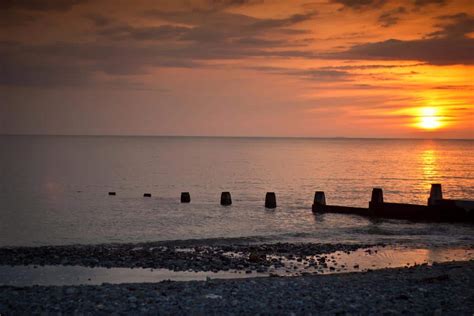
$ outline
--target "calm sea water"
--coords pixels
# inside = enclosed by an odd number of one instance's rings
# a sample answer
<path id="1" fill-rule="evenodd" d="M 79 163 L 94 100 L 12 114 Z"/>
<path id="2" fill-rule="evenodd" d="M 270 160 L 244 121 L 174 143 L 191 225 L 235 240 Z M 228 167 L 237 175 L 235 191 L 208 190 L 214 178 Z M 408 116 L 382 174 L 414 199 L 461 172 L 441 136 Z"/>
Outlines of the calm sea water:
<path id="1" fill-rule="evenodd" d="M 373 187 L 383 187 L 386 201 L 425 204 L 431 183 L 442 183 L 445 197 L 451 198 L 474 199 L 474 141 L 430 140 L 215 138 L 177 137 L 97 137 L 1 136 L 0 221 L 0 246 L 147 241 L 236 237 L 246 241 L 311 241 L 332 243 L 341 242 L 392 242 L 437 245 L 473 245 L 474 229 L 471 225 L 415 223 L 392 220 L 373 221 L 362 217 L 331 214 L 313 216 L 311 206 L 315 189 L 325 191 L 328 203 L 366 207 Z M 279 208 L 267 211 L 263 206 L 266 191 L 276 191 Z M 220 191 L 231 191 L 234 204 L 228 208 L 219 206 Z M 181 191 L 190 191 L 192 204 L 179 204 Z M 152 198 L 142 198 L 144 192 L 152 193 Z M 116 191 L 118 196 L 107 196 L 108 191 Z"/>

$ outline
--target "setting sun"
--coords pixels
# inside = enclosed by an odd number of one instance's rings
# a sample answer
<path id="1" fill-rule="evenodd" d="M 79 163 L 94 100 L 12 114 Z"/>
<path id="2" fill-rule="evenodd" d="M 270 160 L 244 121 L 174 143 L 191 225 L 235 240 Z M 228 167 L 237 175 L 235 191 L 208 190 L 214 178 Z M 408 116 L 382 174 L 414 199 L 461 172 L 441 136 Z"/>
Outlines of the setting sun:
<path id="1" fill-rule="evenodd" d="M 420 113 L 419 120 L 417 124 L 418 127 L 423 129 L 427 129 L 431 130 L 439 128 L 443 125 L 441 120 L 443 119 L 439 116 L 439 110 L 436 108 L 431 107 L 427 107 L 425 108 L 420 109 Z"/>

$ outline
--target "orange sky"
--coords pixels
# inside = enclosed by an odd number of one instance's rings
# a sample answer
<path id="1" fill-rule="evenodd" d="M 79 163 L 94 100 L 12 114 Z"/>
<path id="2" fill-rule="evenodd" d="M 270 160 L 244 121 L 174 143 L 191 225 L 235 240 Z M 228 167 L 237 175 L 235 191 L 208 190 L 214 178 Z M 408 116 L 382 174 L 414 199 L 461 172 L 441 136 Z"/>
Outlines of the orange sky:
<path id="1" fill-rule="evenodd" d="M 134 1 L 112 0 L 5 0 L 0 3 L 0 134 L 80 134 L 262 136 L 355 137 L 415 137 L 474 138 L 474 6 L 472 0 L 408 0 L 402 1 L 366 0 L 265 1 L 261 0 L 142 0 Z"/>

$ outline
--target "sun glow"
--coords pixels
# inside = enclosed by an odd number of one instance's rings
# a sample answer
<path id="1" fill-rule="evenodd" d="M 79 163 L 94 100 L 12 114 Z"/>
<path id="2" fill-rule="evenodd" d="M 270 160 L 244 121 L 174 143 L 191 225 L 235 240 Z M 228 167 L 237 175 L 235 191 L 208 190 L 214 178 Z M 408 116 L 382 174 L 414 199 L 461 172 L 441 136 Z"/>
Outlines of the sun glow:
<path id="1" fill-rule="evenodd" d="M 432 130 L 437 129 L 443 126 L 442 118 L 439 114 L 439 110 L 438 108 L 430 107 L 420 108 L 420 113 L 418 117 L 418 121 L 417 125 L 418 127 L 423 129 Z"/>

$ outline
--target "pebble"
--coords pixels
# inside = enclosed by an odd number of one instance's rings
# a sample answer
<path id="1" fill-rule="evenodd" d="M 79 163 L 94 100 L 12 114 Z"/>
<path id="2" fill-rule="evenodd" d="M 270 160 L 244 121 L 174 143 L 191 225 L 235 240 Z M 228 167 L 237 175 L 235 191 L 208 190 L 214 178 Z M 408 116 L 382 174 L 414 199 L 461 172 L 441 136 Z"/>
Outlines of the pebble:
<path id="1" fill-rule="evenodd" d="M 241 280 L 216 280 L 181 282 L 163 282 L 159 283 L 86 285 L 61 287 L 51 286 L 38 286 L 19 288 L 0 286 L 0 315 L 21 314 L 102 314 L 106 313 L 127 314 L 268 314 L 302 315 L 315 314 L 331 315 L 336 314 L 399 314 L 403 313 L 441 315 L 447 312 L 454 315 L 464 314 L 472 315 L 474 308 L 474 288 L 470 285 L 474 284 L 474 261 L 470 262 L 439 264 L 432 266 L 423 265 L 407 268 L 379 270 L 368 273 L 359 273 L 332 275 L 308 275 L 280 278 L 277 273 L 271 273 L 269 278 L 253 278 Z M 193 246 L 191 251 L 181 251 L 189 246 L 165 246 L 151 243 L 132 245 L 64 246 L 29 248 L 0 248 L 0 264 L 31 264 L 40 265 L 61 263 L 106 266 L 162 268 L 174 267 L 180 271 L 220 269 L 231 266 L 247 273 L 266 270 L 276 263 L 275 258 L 300 258 L 304 261 L 310 261 L 308 256 L 321 255 L 315 260 L 321 268 L 326 260 L 323 254 L 338 251 L 353 251 L 362 245 L 288 244 L 284 243 L 252 246 L 245 245 Z M 258 262 L 249 262 L 249 255 L 253 250 L 266 256 Z M 228 252 L 239 254 L 234 256 L 224 256 Z M 359 264 L 354 264 L 354 268 L 359 268 Z"/>
<path id="2" fill-rule="evenodd" d="M 182 245 L 159 243 L 118 244 L 54 246 L 30 247 L 18 247 L 0 248 L 0 265 L 34 265 L 34 269 L 38 265 L 74 265 L 90 267 L 103 267 L 110 268 L 114 267 L 143 268 L 163 268 L 175 271 L 211 271 L 215 272 L 225 270 L 256 270 L 260 272 L 266 272 L 273 263 L 277 267 L 283 267 L 285 260 L 292 260 L 306 264 L 309 256 L 321 255 L 339 251 L 350 251 L 374 245 L 315 244 L 311 243 L 302 243 L 298 244 L 284 243 L 253 245 L 191 245 L 191 241 Z M 327 260 L 323 255 L 318 261 L 323 263 Z"/>

